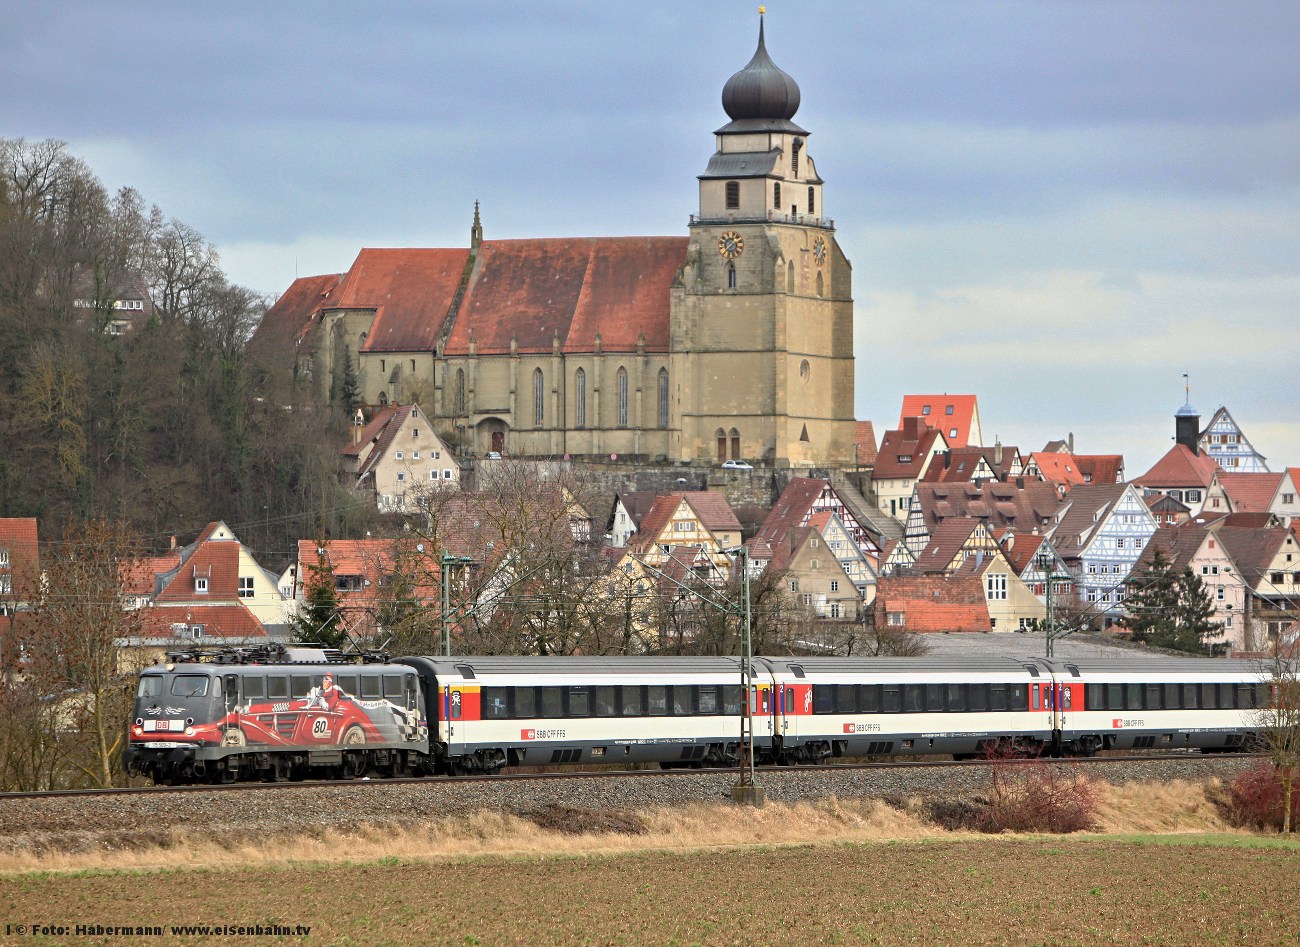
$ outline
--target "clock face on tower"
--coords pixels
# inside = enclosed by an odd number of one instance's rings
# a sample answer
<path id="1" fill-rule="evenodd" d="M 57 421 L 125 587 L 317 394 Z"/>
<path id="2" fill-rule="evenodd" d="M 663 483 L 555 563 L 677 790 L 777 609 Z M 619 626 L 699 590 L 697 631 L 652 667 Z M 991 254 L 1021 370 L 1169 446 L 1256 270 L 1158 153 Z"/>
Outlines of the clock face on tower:
<path id="1" fill-rule="evenodd" d="M 824 263 L 826 256 L 826 242 L 823 237 L 819 236 L 814 243 L 813 250 L 813 254 L 818 267 Z"/>
<path id="2" fill-rule="evenodd" d="M 742 236 L 738 233 L 733 231 L 726 231 L 719 237 L 718 250 L 721 255 L 729 259 L 735 259 L 743 253 L 744 243 Z"/>

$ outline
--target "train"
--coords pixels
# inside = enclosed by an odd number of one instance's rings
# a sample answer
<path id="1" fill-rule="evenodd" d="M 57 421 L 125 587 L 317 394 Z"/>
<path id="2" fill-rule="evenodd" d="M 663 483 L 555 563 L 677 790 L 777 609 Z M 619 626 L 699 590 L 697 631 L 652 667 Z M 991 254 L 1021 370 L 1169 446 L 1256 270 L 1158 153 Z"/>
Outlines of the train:
<path id="1" fill-rule="evenodd" d="M 657 764 L 665 768 L 735 766 L 750 749 L 763 765 L 816 764 L 839 758 L 948 755 L 961 759 L 994 754 L 1084 756 L 1111 749 L 1243 751 L 1257 744 L 1271 695 L 1267 678 L 1250 662 L 1144 656 L 1074 661 L 1039 657 L 754 657 L 746 695 L 739 657 L 466 657 L 364 655 L 347 658 L 329 650 L 279 647 L 176 652 L 140 673 L 123 759 L 128 772 L 167 785 L 301 779 L 496 774 L 504 768 L 581 764 Z"/>

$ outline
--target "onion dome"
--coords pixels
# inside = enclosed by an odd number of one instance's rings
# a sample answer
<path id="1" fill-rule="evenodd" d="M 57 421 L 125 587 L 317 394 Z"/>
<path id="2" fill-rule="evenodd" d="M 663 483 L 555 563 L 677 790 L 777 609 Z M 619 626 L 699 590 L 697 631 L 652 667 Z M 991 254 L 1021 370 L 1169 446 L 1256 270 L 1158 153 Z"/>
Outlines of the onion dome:
<path id="1" fill-rule="evenodd" d="M 760 16 L 760 31 L 757 50 L 747 65 L 728 80 L 722 92 L 722 106 L 733 121 L 752 119 L 765 120 L 789 120 L 795 115 L 800 103 L 800 91 L 794 79 L 773 63 L 765 48 L 763 21 Z"/>

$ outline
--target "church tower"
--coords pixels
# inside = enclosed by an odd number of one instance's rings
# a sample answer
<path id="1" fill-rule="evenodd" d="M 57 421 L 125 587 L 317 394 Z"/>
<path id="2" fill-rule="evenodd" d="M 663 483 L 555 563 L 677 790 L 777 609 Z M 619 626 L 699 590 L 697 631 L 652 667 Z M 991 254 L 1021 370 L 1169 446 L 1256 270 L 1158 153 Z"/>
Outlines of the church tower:
<path id="1" fill-rule="evenodd" d="M 830 467 L 852 464 L 854 421 L 853 311 L 850 264 L 837 246 L 834 225 L 822 206 L 823 182 L 807 149 L 809 133 L 792 121 L 801 101 L 796 81 L 774 64 L 766 49 L 761 15 L 757 49 L 749 63 L 726 82 L 721 104 L 731 121 L 715 132 L 716 150 L 699 180 L 699 212 L 691 216 L 688 255 L 672 300 L 672 351 L 681 440 L 675 453 L 683 461 L 749 460 L 777 466 Z"/>

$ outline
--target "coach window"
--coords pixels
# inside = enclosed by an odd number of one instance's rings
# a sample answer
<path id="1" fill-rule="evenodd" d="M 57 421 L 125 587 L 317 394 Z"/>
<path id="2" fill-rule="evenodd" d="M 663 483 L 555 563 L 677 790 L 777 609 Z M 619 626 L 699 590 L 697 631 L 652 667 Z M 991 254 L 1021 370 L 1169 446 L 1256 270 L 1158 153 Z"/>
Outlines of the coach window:
<path id="1" fill-rule="evenodd" d="M 1036 685 L 1031 685 L 1030 694 L 1031 692 L 1031 708 L 1036 710 L 1040 709 L 1040 695 L 1039 686 L 1035 684 Z"/>
<path id="2" fill-rule="evenodd" d="M 497 687 L 484 687 L 482 691 L 482 714 L 485 719 L 504 719 L 509 717 L 508 694 L 505 688 Z"/>
<path id="3" fill-rule="evenodd" d="M 1234 685 L 1231 683 L 1219 683 L 1219 707 L 1226 709 L 1232 709 L 1234 706 Z"/>
<path id="4" fill-rule="evenodd" d="M 879 713 L 879 686 L 870 684 L 859 685 L 858 700 L 858 710 L 862 713 Z"/>
<path id="5" fill-rule="evenodd" d="M 902 706 L 901 689 L 901 685 L 893 684 L 882 685 L 881 706 L 881 711 L 885 713 L 896 713 L 901 711 Z"/>
<path id="6" fill-rule="evenodd" d="M 1142 710 L 1142 685 L 1137 683 L 1129 683 L 1125 685 L 1126 693 L 1126 698 L 1124 709 L 1129 710 Z"/>
<path id="7" fill-rule="evenodd" d="M 1022 710 L 1026 710 L 1028 706 L 1027 684 L 1007 684 L 1007 709 L 1014 711 Z"/>
<path id="8" fill-rule="evenodd" d="M 835 712 L 835 685 L 813 685 L 813 705 L 814 714 L 829 714 Z"/>
<path id="9" fill-rule="evenodd" d="M 723 685 L 722 690 L 722 708 L 725 715 L 737 716 L 741 715 L 743 709 L 742 700 L 741 685 Z"/>
<path id="10" fill-rule="evenodd" d="M 519 719 L 535 719 L 537 715 L 537 708 L 536 687 L 518 687 L 512 689 L 512 699 L 514 718 Z"/>
<path id="11" fill-rule="evenodd" d="M 944 709 L 945 693 L 945 685 L 941 684 L 934 683 L 926 685 L 926 708 L 927 712 L 942 712 Z"/>
<path id="12" fill-rule="evenodd" d="M 1120 683 L 1111 683 L 1107 685 L 1107 709 L 1114 710 L 1124 709 L 1124 686 Z"/>
<path id="13" fill-rule="evenodd" d="M 1161 703 L 1162 689 L 1159 684 L 1147 684 L 1145 687 L 1145 709 L 1151 710 L 1156 709 L 1162 709 Z"/>
<path id="14" fill-rule="evenodd" d="M 394 701 L 400 701 L 403 692 L 401 675 L 387 674 L 383 678 L 383 690 L 385 698 Z"/>
<path id="15" fill-rule="evenodd" d="M 652 685 L 647 687 L 647 708 L 649 716 L 657 716 L 668 715 L 667 687 L 662 685 Z"/>
<path id="16" fill-rule="evenodd" d="M 1104 689 L 1104 685 L 1092 683 L 1086 684 L 1085 697 L 1085 705 L 1087 710 L 1098 710 L 1105 709 Z"/>
<path id="17" fill-rule="evenodd" d="M 858 713 L 856 685 L 836 685 L 836 713 Z"/>
<path id="18" fill-rule="evenodd" d="M 1201 706 L 1206 709 L 1217 709 L 1218 704 L 1217 695 L 1217 685 L 1213 683 L 1203 683 L 1201 686 Z"/>
<path id="19" fill-rule="evenodd" d="M 1270 706 L 1270 685 L 1262 683 L 1254 685 L 1255 706 L 1262 708 Z"/>
<path id="20" fill-rule="evenodd" d="M 361 687 L 360 695 L 362 699 L 376 700 L 381 697 L 381 682 L 380 675 L 376 674 L 363 674 L 360 679 Z"/>
<path id="21" fill-rule="evenodd" d="M 974 712 L 982 712 L 988 709 L 988 696 L 987 685 L 980 683 L 967 684 L 967 706 L 969 711 Z"/>
<path id="22" fill-rule="evenodd" d="M 1236 684 L 1236 699 L 1235 703 L 1237 708 L 1250 708 L 1254 706 L 1253 695 L 1253 687 L 1249 684 Z"/>
<path id="23" fill-rule="evenodd" d="M 685 685 L 676 685 L 671 688 L 672 694 L 673 714 L 680 716 L 690 716 L 694 714 L 694 705 L 692 687 Z"/>
<path id="24" fill-rule="evenodd" d="M 1163 685 L 1164 697 L 1164 709 L 1182 709 L 1181 696 L 1181 689 L 1179 685 L 1175 683 L 1166 683 Z"/>
<path id="25" fill-rule="evenodd" d="M 903 712 L 908 713 L 922 712 L 924 707 L 924 684 L 904 684 L 903 689 Z"/>
<path id="26" fill-rule="evenodd" d="M 265 697 L 265 678 L 258 676 L 244 677 L 242 684 L 245 702 L 250 702 L 255 699 L 260 699 Z"/>
<path id="27" fill-rule="evenodd" d="M 606 685 L 604 686 L 597 686 L 593 689 L 594 697 L 594 715 L 598 717 L 612 717 L 617 716 L 616 695 L 616 687 Z"/>
<path id="28" fill-rule="evenodd" d="M 559 687 L 541 687 L 540 716 L 549 719 L 564 717 L 563 694 L 563 689 Z"/>
<path id="29" fill-rule="evenodd" d="M 717 687 L 713 685 L 703 685 L 698 688 L 698 712 L 702 715 L 716 715 L 718 712 L 718 702 Z"/>
<path id="30" fill-rule="evenodd" d="M 568 694 L 568 717 L 584 717 L 589 716 L 590 694 L 588 688 L 584 686 L 570 686 Z"/>
<path id="31" fill-rule="evenodd" d="M 644 703 L 641 686 L 622 686 L 621 691 L 621 703 L 623 716 L 642 716 Z"/>
<path id="32" fill-rule="evenodd" d="M 288 677 L 283 675 L 274 675 L 267 678 L 268 684 L 267 697 L 272 700 L 280 699 L 281 700 L 289 698 Z"/>
<path id="33" fill-rule="evenodd" d="M 290 676 L 291 690 L 291 697 L 297 699 L 305 698 L 309 695 L 311 688 L 311 678 L 307 675 L 299 675 L 295 674 Z"/>
<path id="34" fill-rule="evenodd" d="M 1007 708 L 1007 700 L 1006 685 L 1002 684 L 991 684 L 989 688 L 989 710 L 994 711 L 1005 711 Z"/>
<path id="35" fill-rule="evenodd" d="M 962 684 L 950 683 L 946 685 L 946 710 L 950 712 L 963 712 L 967 709 L 965 700 L 964 687 Z"/>
<path id="36" fill-rule="evenodd" d="M 1198 709 L 1199 704 L 1198 697 L 1198 686 L 1195 684 L 1182 684 L 1182 703 L 1183 709 Z"/>

